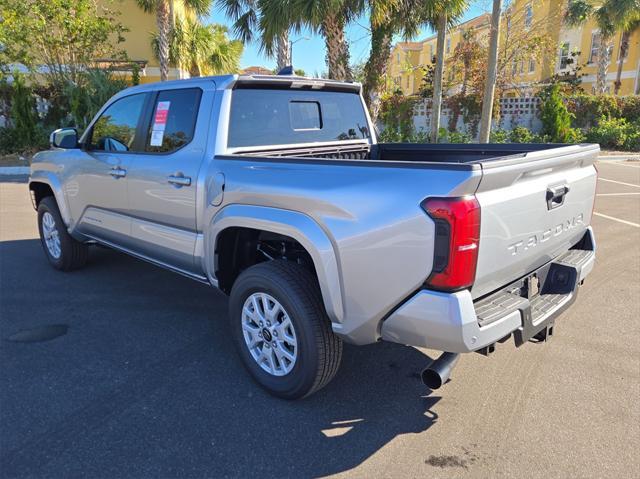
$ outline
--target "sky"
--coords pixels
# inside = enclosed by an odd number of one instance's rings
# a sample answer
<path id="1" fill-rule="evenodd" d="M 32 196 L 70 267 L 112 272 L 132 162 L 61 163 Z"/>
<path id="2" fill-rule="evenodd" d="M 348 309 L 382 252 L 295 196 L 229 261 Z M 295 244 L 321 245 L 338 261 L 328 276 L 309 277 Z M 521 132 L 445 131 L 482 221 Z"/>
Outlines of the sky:
<path id="1" fill-rule="evenodd" d="M 296 42 L 293 46 L 293 52 L 292 61 L 294 68 L 304 70 L 307 75 L 319 77 L 322 72 L 326 71 L 324 42 L 321 36 L 306 30 L 300 33 L 294 33 L 290 34 L 290 40 Z M 346 27 L 346 33 L 350 47 L 351 63 L 356 64 L 366 61 L 370 47 L 370 33 L 368 29 L 368 18 L 364 16 Z M 245 46 L 241 61 L 241 68 L 252 66 L 262 66 L 272 69 L 276 67 L 275 58 L 267 58 L 259 52 L 259 45 L 257 41 Z M 474 0 L 462 20 L 465 21 L 491 10 L 491 0 Z M 212 13 L 208 18 L 209 22 L 227 25 L 230 29 L 230 36 L 233 37 L 232 22 L 226 15 L 215 6 Z M 420 40 L 434 34 L 426 27 L 414 40 Z"/>

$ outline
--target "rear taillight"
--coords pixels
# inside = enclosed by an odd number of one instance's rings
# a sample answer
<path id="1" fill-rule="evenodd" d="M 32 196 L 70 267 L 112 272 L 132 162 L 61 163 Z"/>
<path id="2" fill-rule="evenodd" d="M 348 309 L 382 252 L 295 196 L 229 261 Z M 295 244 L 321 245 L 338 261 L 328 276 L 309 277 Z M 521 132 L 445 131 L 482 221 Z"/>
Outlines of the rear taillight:
<path id="1" fill-rule="evenodd" d="M 455 291 L 471 287 L 475 279 L 478 255 L 480 232 L 480 206 L 475 196 L 456 198 L 428 198 L 422 202 L 421 206 L 434 221 L 435 225 L 435 239 L 434 258 L 432 272 L 426 282 L 429 288 L 445 291 Z"/>

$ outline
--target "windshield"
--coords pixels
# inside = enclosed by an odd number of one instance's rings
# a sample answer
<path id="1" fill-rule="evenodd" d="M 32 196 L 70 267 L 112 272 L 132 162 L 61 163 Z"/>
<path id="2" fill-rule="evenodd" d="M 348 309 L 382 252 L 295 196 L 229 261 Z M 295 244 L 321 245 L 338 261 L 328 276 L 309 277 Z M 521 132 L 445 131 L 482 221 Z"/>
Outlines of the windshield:
<path id="1" fill-rule="evenodd" d="M 281 90 L 273 89 L 237 89 L 233 91 L 229 128 L 228 147 L 248 147 L 364 139 L 368 139 L 370 135 L 363 105 L 358 94 L 349 92 Z"/>

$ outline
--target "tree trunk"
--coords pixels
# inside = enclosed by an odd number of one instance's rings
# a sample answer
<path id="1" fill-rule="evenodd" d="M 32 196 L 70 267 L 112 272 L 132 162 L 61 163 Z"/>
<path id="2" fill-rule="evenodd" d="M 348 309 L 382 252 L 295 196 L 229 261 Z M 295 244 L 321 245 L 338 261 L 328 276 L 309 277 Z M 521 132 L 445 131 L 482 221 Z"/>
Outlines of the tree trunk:
<path id="1" fill-rule="evenodd" d="M 171 26 L 170 7 L 166 0 L 161 0 L 157 5 L 156 20 L 158 31 L 158 50 L 160 70 L 160 77 L 161 81 L 165 81 L 168 79 L 169 69 L 170 34 Z"/>
<path id="2" fill-rule="evenodd" d="M 327 15 L 322 22 L 322 33 L 325 39 L 326 53 L 326 58 L 329 78 L 342 81 L 348 81 L 352 80 L 352 75 L 349 64 L 349 54 L 348 45 L 344 33 L 344 16 L 340 16 L 342 12 L 336 10 Z"/>
<path id="3" fill-rule="evenodd" d="M 611 43 L 610 38 L 602 36 L 598 56 L 596 88 L 596 94 L 603 94 L 606 92 L 606 88 L 608 68 L 610 63 L 612 46 Z"/>
<path id="4" fill-rule="evenodd" d="M 438 19 L 437 24 L 438 30 L 437 34 L 436 59 L 436 63 L 434 77 L 434 88 L 432 106 L 432 113 L 430 139 L 432 143 L 437 143 L 440 124 L 440 118 L 442 99 L 442 85 L 444 66 L 445 44 L 446 36 L 447 18 L 444 13 Z"/>
<path id="5" fill-rule="evenodd" d="M 286 66 L 291 65 L 290 48 L 288 31 L 285 31 L 278 36 L 277 45 L 277 70 L 279 71 Z"/>
<path id="6" fill-rule="evenodd" d="M 364 76 L 363 95 L 368 104 L 369 112 L 374 125 L 378 117 L 387 69 L 392 43 L 392 30 L 386 25 L 381 26 L 372 27 L 370 55 L 364 68 Z"/>
<path id="7" fill-rule="evenodd" d="M 623 68 L 624 58 L 626 57 L 629 47 L 630 31 L 625 30 L 622 35 L 620 46 L 618 63 L 616 79 L 614 85 L 614 94 L 618 96 L 621 86 L 621 79 Z"/>
<path id="8" fill-rule="evenodd" d="M 488 143 L 490 138 L 491 127 L 497 71 L 498 51 L 500 31 L 501 9 L 501 0 L 493 0 L 493 6 L 491 22 L 491 31 L 490 46 L 486 81 L 482 107 L 479 141 L 481 143 Z"/>
<path id="9" fill-rule="evenodd" d="M 200 77 L 201 75 L 201 71 L 200 67 L 196 61 L 193 61 L 189 69 L 189 73 L 190 77 Z"/>

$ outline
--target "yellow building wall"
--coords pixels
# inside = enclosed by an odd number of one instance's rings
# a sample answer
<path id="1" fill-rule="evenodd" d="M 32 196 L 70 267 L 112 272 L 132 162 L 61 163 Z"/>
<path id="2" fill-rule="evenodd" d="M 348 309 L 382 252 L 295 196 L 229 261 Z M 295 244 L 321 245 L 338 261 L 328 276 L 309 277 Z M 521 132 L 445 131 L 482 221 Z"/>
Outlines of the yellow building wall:
<path id="1" fill-rule="evenodd" d="M 118 21 L 130 31 L 123 33 L 124 41 L 118 46 L 126 52 L 129 60 L 134 61 L 146 61 L 146 66 L 140 73 L 140 83 L 150 83 L 160 81 L 159 63 L 154 54 L 151 44 L 153 34 L 157 32 L 156 17 L 155 13 L 147 13 L 138 6 L 136 0 L 122 0 L 113 2 L 103 2 L 102 4 L 120 12 Z M 174 18 L 184 18 L 188 15 L 181 0 L 173 0 L 173 8 Z M 171 67 L 169 73 L 169 79 L 188 78 L 188 73 L 180 69 Z"/>
<path id="2" fill-rule="evenodd" d="M 620 95 L 640 94 L 640 28 L 631 35 L 629 42 L 629 49 L 626 58 L 622 59 L 623 65 Z M 593 34 L 599 31 L 595 21 L 590 20 L 582 27 L 579 49 L 580 53 L 579 62 L 582 67 L 581 73 L 585 75 L 582 81 L 583 89 L 590 94 L 595 86 L 597 73 L 597 62 L 590 63 L 592 40 Z M 621 52 L 622 32 L 618 32 L 612 39 L 613 47 L 607 78 L 607 85 L 611 93 L 614 91 L 614 83 L 617 75 L 618 63 L 621 59 Z"/>
<path id="3" fill-rule="evenodd" d="M 582 87 L 585 92 L 592 92 L 597 72 L 597 65 L 589 62 L 592 38 L 592 34 L 598 30 L 594 21 L 590 20 L 584 25 L 574 28 L 568 27 L 563 21 L 567 0 L 512 0 L 510 13 L 504 15 L 501 27 L 501 47 L 509 40 L 508 28 L 519 33 L 529 30 L 538 35 L 542 33 L 546 34 L 555 46 L 541 58 L 524 59 L 516 64 L 515 82 L 527 93 L 560 70 L 560 47 L 565 42 L 570 43 L 570 51 L 578 50 L 581 54 L 574 59 L 582 68 Z M 407 95 L 418 93 L 422 78 L 423 67 L 429 65 L 436 50 L 436 37 L 432 36 L 420 42 L 402 42 L 393 47 L 389 72 L 390 84 L 395 84 Z M 640 31 L 636 30 L 630 38 L 628 55 L 623 61 L 623 68 L 620 95 L 640 94 Z M 445 61 L 453 55 L 456 47 L 461 40 L 463 29 L 476 26 L 476 34 L 488 43 L 489 25 L 477 26 L 479 17 L 454 28 L 448 33 L 445 51 Z M 622 32 L 618 32 L 613 39 L 614 45 L 607 80 L 611 92 L 613 93 L 620 53 Z M 532 11 L 531 26 L 527 28 L 525 24 L 526 10 L 529 5 Z M 420 45 L 420 53 L 407 52 L 407 45 Z M 445 83 L 448 74 L 445 67 Z M 507 22 L 507 17 L 511 17 L 511 22 Z M 451 80 L 458 81 L 455 75 Z M 400 62 L 396 59 L 400 53 Z"/>

